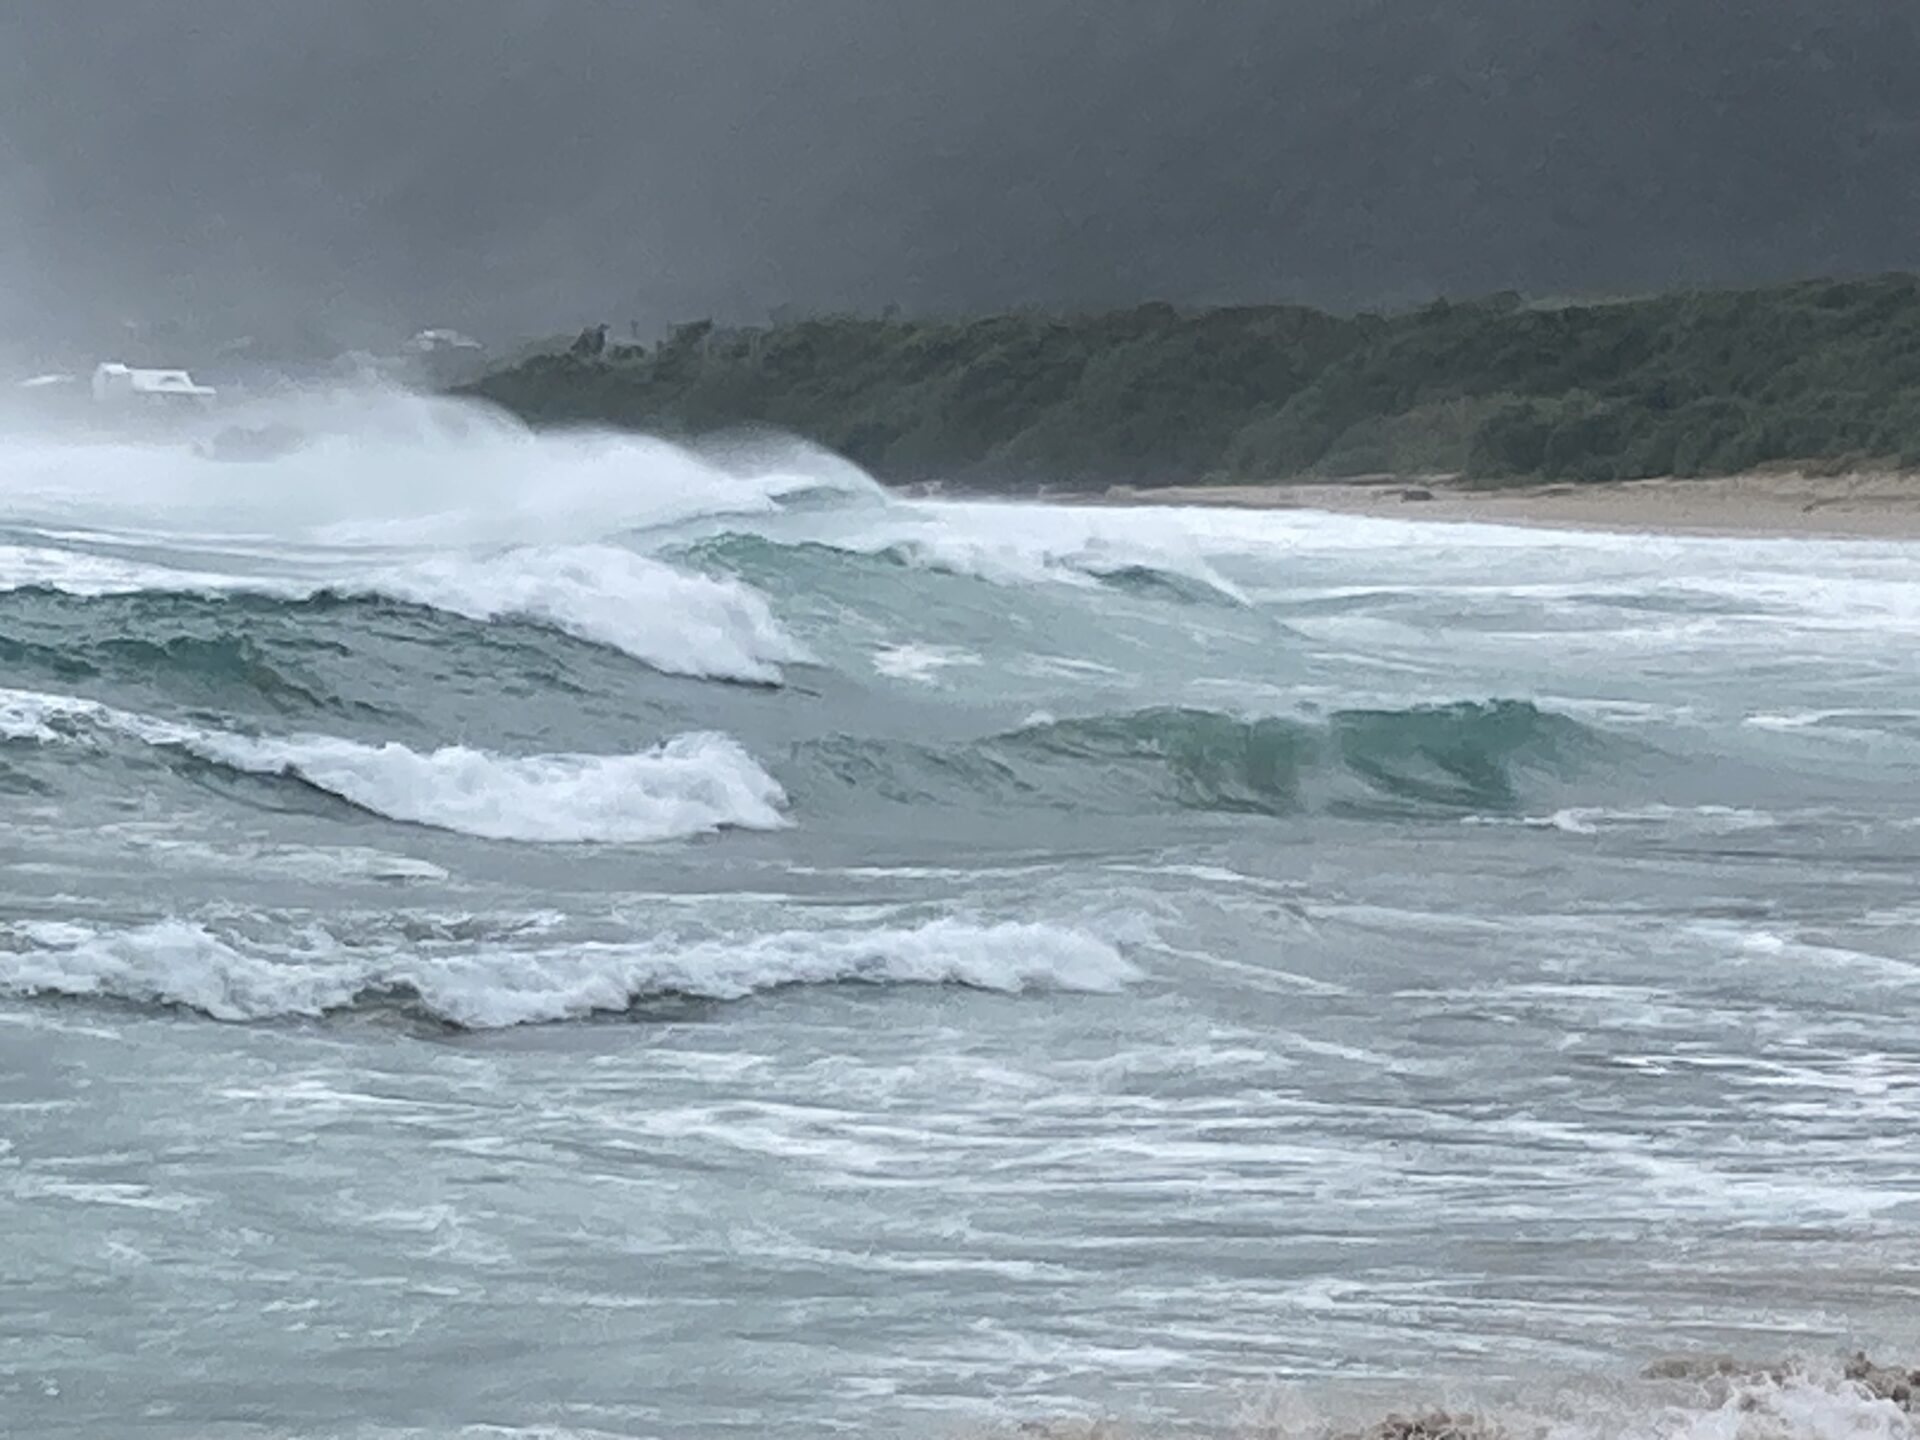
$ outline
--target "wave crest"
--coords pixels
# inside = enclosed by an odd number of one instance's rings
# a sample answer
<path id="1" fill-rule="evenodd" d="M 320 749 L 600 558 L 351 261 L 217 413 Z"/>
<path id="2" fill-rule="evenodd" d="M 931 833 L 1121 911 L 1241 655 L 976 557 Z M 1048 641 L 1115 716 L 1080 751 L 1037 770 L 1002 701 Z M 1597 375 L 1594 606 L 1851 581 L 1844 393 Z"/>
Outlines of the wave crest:
<path id="1" fill-rule="evenodd" d="M 811 658 L 774 618 L 763 596 L 739 581 L 686 572 L 618 546 L 596 545 L 507 551 L 487 558 L 440 555 L 358 586 L 340 587 L 340 594 L 373 593 L 486 622 L 504 618 L 532 620 L 578 638 L 617 649 L 663 673 L 769 684 L 781 681 L 781 665 Z"/>
<path id="2" fill-rule="evenodd" d="M 391 741 L 378 746 L 330 736 L 255 737 L 156 719 L 71 697 L 0 690 L 0 739 L 41 743 L 71 742 L 92 729 L 187 755 L 243 774 L 290 777 L 376 815 L 488 839 L 545 843 L 648 843 L 734 828 L 773 829 L 786 825 L 784 790 L 731 737 L 707 731 L 681 735 L 640 753 L 620 755 L 551 754 L 513 758 L 459 745 L 421 752 Z"/>
<path id="3" fill-rule="evenodd" d="M 904 535 L 897 525 L 873 531 L 830 536 L 809 532 L 804 538 L 790 539 L 749 531 L 730 531 L 687 547 L 687 553 L 696 558 L 768 578 L 791 570 L 797 560 L 845 565 L 850 557 L 887 567 L 967 578 L 1002 587 L 1065 586 L 1094 591 L 1102 587 L 1184 603 L 1249 605 L 1247 595 L 1198 554 L 1182 554 L 1145 545 L 1058 543 L 1022 538 L 1017 528 L 994 538 L 922 526 Z"/>
<path id="4" fill-rule="evenodd" d="M 7 952 L 0 993 L 98 998 L 188 1008 L 222 1021 L 253 1021 L 317 1016 L 366 1004 L 397 1004 L 441 1023 L 468 1029 L 492 1029 L 623 1012 L 647 1000 L 673 996 L 727 1001 L 794 986 L 849 984 L 948 985 L 1011 994 L 1033 991 L 1113 993 L 1139 978 L 1139 971 L 1109 943 L 1085 932 L 1042 923 L 981 923 L 948 917 L 913 926 L 735 935 L 687 942 L 585 943 L 562 947 L 480 949 L 449 956 L 414 952 L 367 959 L 326 944 L 271 956 L 248 950 L 200 925 L 179 918 L 119 931 L 29 923 L 0 928 L 0 951 Z"/>
<path id="5" fill-rule="evenodd" d="M 1438 810 L 1450 813 L 1510 813 L 1548 784 L 1573 778 L 1614 743 L 1574 720 L 1523 701 L 1499 700 L 1385 710 L 1339 710 L 1322 719 L 1244 716 L 1209 710 L 1171 707 L 1044 721 L 966 745 L 942 747 L 839 736 L 800 747 L 802 767 L 826 783 L 909 803 L 965 800 L 1033 803 L 1127 812 L 1156 808 L 1281 815 L 1314 810 Z"/>
<path id="6" fill-rule="evenodd" d="M 146 595 L 216 599 L 229 606 L 240 596 L 292 604 L 333 600 L 387 599 L 485 623 L 506 620 L 525 621 L 616 650 L 662 673 L 761 684 L 779 684 L 782 664 L 806 662 L 811 656 L 776 620 L 764 596 L 740 580 L 688 572 L 619 545 L 595 544 L 511 549 L 483 555 L 441 553 L 373 573 L 306 579 L 278 576 L 217 575 L 42 548 L 0 547 L 0 593 L 55 593 L 90 600 Z M 156 652 L 157 664 L 175 658 Z"/>

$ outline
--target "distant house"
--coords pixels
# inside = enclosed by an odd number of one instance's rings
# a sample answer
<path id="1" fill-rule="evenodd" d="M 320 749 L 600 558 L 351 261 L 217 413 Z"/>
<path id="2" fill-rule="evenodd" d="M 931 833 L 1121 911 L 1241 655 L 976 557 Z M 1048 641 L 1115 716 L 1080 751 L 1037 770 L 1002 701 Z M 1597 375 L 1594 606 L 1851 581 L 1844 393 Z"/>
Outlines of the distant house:
<path id="1" fill-rule="evenodd" d="M 407 343 L 407 348 L 416 353 L 429 354 L 451 351 L 480 351 L 485 348 L 481 342 L 456 330 L 445 328 L 431 328 L 418 331 Z"/>
<path id="2" fill-rule="evenodd" d="M 185 405 L 209 405 L 218 395 L 214 388 L 196 383 L 186 370 L 131 367 L 116 361 L 97 365 L 92 378 L 92 390 L 95 401 L 102 404 Z"/>

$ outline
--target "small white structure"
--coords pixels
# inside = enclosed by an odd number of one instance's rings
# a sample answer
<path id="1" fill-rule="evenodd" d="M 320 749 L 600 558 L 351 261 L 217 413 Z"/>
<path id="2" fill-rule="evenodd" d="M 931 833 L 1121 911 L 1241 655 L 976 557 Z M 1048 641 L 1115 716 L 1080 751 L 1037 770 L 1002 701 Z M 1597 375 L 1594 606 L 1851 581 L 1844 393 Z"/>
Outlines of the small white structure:
<path id="1" fill-rule="evenodd" d="M 485 348 L 481 342 L 456 330 L 445 328 L 428 328 L 420 331 L 409 339 L 406 347 L 415 353 L 428 354 L 450 351 L 479 351 Z"/>
<path id="2" fill-rule="evenodd" d="M 217 397 L 215 388 L 197 384 L 186 370 L 138 368 L 114 361 L 97 365 L 91 381 L 95 401 L 101 403 L 143 403 L 147 404 L 210 403 Z"/>

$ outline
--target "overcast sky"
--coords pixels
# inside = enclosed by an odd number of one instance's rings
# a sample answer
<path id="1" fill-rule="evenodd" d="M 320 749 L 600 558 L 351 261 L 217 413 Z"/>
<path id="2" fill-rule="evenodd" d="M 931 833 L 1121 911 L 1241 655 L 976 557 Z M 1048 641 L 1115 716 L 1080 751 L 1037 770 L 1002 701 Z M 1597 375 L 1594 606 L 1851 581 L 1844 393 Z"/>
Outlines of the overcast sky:
<path id="1" fill-rule="evenodd" d="M 310 323 L 349 339 L 448 323 L 503 341 L 588 321 L 761 320 L 773 306 L 958 311 L 1010 306 L 1293 299 L 1338 306 L 1402 304 L 1441 293 L 1606 291 L 1920 265 L 1920 7 L 1888 0 L 649 0 L 8 0 L 0 6 L 0 327 L 18 341 L 192 315 L 235 332 Z"/>

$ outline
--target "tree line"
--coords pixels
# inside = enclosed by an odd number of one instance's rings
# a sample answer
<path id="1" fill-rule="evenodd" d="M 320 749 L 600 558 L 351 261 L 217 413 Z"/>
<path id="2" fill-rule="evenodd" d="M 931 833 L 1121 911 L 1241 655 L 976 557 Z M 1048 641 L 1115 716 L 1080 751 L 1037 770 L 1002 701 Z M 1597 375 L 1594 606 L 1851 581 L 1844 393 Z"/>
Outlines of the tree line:
<path id="1" fill-rule="evenodd" d="M 606 343 L 603 327 L 571 346 L 533 355 L 464 387 L 540 425 L 591 423 L 683 435 L 769 425 L 811 437 L 889 481 L 943 480 L 983 487 L 1251 481 L 1372 474 L 1458 474 L 1481 485 L 1731 473 L 1769 464 L 1920 466 L 1920 278 L 1897 276 L 1678 293 L 1596 303 L 1537 303 L 1512 293 L 1384 315 L 1339 316 L 1285 304 L 1183 311 L 1159 302 L 1100 314 L 1021 312 L 966 320 L 826 315 L 743 329 L 683 324 L 656 343 Z"/>

